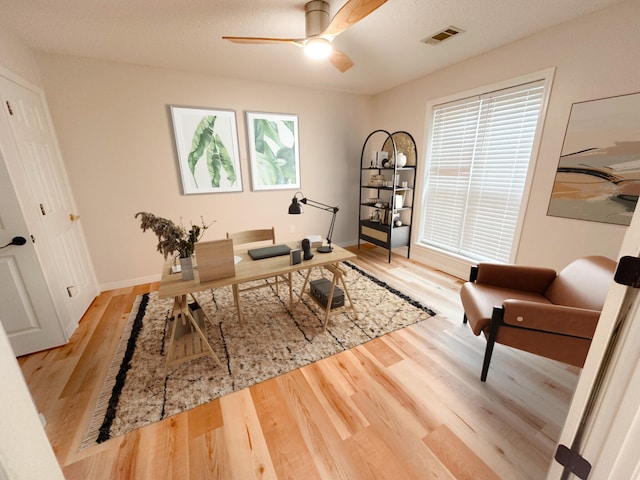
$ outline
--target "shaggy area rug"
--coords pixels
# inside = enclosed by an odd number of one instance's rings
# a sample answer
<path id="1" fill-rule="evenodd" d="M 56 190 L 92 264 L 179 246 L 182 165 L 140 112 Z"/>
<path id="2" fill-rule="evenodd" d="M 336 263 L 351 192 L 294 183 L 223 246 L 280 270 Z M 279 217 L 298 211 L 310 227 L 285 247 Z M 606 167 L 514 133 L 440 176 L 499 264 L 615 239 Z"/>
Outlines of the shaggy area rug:
<path id="1" fill-rule="evenodd" d="M 354 347 L 385 334 L 432 317 L 435 312 L 348 262 L 345 282 L 358 313 L 358 321 L 349 310 L 330 317 L 326 331 L 322 329 L 323 312 L 307 294 L 290 312 L 288 288 L 280 286 L 278 293 L 270 287 L 241 293 L 243 324 L 238 322 L 231 286 L 198 293 L 194 296 L 215 324 L 206 323 L 206 334 L 213 349 L 223 365 L 221 369 L 211 357 L 200 358 L 169 368 L 166 380 L 163 374 L 171 327 L 170 314 L 174 299 L 158 299 L 156 292 L 139 296 L 133 308 L 100 395 L 97 405 L 81 448 L 99 443 L 207 402 L 211 400 Z M 293 274 L 294 295 L 302 288 L 304 277 L 300 272 Z M 319 269 L 312 271 L 312 279 L 321 277 Z"/>

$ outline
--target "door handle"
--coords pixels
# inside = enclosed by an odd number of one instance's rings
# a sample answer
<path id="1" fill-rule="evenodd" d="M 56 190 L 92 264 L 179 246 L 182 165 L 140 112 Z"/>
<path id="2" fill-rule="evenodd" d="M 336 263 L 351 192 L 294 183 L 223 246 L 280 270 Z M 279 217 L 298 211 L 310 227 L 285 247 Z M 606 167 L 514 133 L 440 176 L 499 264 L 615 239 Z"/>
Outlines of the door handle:
<path id="1" fill-rule="evenodd" d="M 73 222 L 74 222 L 80 219 L 80 216 L 72 213 L 70 213 L 69 216 L 70 221 Z"/>
<path id="2" fill-rule="evenodd" d="M 5 245 L 1 247 L 0 248 L 5 248 L 12 245 L 20 246 L 26 244 L 26 240 L 24 237 L 18 236 L 17 237 L 13 237 L 12 241 Z"/>

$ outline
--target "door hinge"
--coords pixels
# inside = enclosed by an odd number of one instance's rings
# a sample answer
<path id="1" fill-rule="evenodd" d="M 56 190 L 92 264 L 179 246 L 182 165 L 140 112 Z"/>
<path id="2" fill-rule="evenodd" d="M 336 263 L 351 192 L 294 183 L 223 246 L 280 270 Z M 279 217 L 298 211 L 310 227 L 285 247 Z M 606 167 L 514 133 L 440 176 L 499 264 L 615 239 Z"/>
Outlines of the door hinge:
<path id="1" fill-rule="evenodd" d="M 43 216 L 46 216 L 46 211 L 44 205 L 41 203 L 39 204 L 40 210 Z"/>
<path id="2" fill-rule="evenodd" d="M 640 258 L 629 256 L 623 256 L 619 262 L 614 277 L 614 281 L 617 283 L 635 288 L 640 288 Z"/>
<path id="3" fill-rule="evenodd" d="M 8 110 L 9 115 L 12 116 L 14 115 L 13 110 L 8 100 L 5 102 Z"/>
<path id="4" fill-rule="evenodd" d="M 577 452 L 569 448 L 564 445 L 560 444 L 555 454 L 555 460 L 565 468 L 565 473 L 572 473 L 582 480 L 586 480 L 587 479 L 591 469 L 591 464 L 586 460 Z"/>

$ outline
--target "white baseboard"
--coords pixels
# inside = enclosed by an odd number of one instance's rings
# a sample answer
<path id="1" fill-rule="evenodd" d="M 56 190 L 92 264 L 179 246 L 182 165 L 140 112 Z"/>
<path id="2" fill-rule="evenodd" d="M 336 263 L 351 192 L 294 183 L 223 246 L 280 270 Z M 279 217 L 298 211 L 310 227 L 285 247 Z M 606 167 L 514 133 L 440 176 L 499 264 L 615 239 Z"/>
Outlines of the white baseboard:
<path id="1" fill-rule="evenodd" d="M 468 279 L 471 265 L 476 264 L 467 260 L 442 252 L 414 243 L 411 248 L 411 253 L 410 257 L 414 260 L 451 275 L 464 280 Z"/>
<path id="2" fill-rule="evenodd" d="M 101 284 L 99 285 L 100 291 L 104 291 L 113 290 L 121 288 L 125 288 L 147 283 L 159 282 L 161 278 L 161 274 L 157 274 L 151 276 L 128 279 L 120 281 Z"/>

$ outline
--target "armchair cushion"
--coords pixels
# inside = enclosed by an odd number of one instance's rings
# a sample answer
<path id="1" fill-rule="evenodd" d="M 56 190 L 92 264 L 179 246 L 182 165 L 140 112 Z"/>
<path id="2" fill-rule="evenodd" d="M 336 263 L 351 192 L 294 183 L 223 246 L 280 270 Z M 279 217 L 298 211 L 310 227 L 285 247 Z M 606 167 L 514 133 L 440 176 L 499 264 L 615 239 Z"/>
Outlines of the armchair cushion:
<path id="1" fill-rule="evenodd" d="M 563 335 L 554 335 L 538 331 L 527 331 L 527 335 L 522 335 L 522 330 L 510 328 L 500 328 L 496 338 L 494 342 L 513 348 L 525 351 L 574 366 L 580 368 L 583 366 L 591 343 L 590 339 L 579 338 Z M 486 371 L 483 364 L 483 375 L 485 380 L 488 372 L 488 364 Z"/>
<path id="2" fill-rule="evenodd" d="M 481 284 L 485 284 L 517 291 L 523 291 L 543 294 L 545 291 L 556 278 L 556 271 L 549 268 L 504 264 L 480 263 L 478 267 L 476 283 Z"/>
<path id="3" fill-rule="evenodd" d="M 524 328 L 590 339 L 592 338 L 601 312 L 597 310 L 581 309 L 581 308 L 510 299 L 503 301 L 503 322 L 507 325 L 519 328 Z"/>
<path id="4" fill-rule="evenodd" d="M 575 260 L 561 271 L 544 293 L 551 303 L 595 310 L 601 310 L 608 292 L 608 288 L 611 283 L 616 266 L 616 262 L 608 258 L 599 256 L 592 256 Z"/>
<path id="5" fill-rule="evenodd" d="M 502 305 L 505 299 L 516 299 L 537 304 L 548 304 L 550 303 L 542 294 L 483 284 L 468 282 L 464 284 L 460 293 L 466 316 L 468 317 L 470 325 L 475 335 L 480 335 L 484 330 L 488 335 L 488 329 L 491 322 L 493 307 Z"/>

